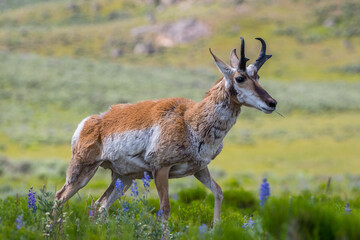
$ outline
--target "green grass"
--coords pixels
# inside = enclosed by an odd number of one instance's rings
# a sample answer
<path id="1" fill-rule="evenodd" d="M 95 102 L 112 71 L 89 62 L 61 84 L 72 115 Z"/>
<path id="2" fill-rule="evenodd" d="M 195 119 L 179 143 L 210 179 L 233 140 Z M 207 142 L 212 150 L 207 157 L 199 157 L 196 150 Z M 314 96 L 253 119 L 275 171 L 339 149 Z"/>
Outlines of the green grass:
<path id="1" fill-rule="evenodd" d="M 73 200 L 60 209 L 57 219 L 51 215 L 53 203 L 53 195 L 43 189 L 37 192 L 36 212 L 32 212 L 27 206 L 26 197 L 10 197 L 6 199 L 0 200 L 0 238 L 5 239 L 46 239 L 50 238 L 75 239 L 114 239 L 119 237 L 126 239 L 159 239 L 164 233 L 167 239 L 295 239 L 356 239 L 360 238 L 360 233 L 357 227 L 360 222 L 359 211 L 353 208 L 360 206 L 359 198 L 343 200 L 337 196 L 304 193 L 299 195 L 284 194 L 279 196 L 270 196 L 262 209 L 254 194 L 237 188 L 232 188 L 224 192 L 225 199 L 222 206 L 222 216 L 221 221 L 215 224 L 212 222 L 213 212 L 213 197 L 200 188 L 194 189 L 184 189 L 180 195 L 191 196 L 200 195 L 196 197 L 171 199 L 172 211 L 168 223 L 162 223 L 156 214 L 159 208 L 158 200 L 141 195 L 135 199 L 126 195 L 114 204 L 107 216 L 94 212 L 90 215 L 92 198 L 77 200 Z M 344 207 L 348 201 L 353 212 L 346 212 Z M 241 227 L 250 219 L 254 222 L 251 226 Z M 128 210 L 124 211 L 124 203 L 128 206 Z M 21 225 L 17 221 L 21 217 Z M 270 187 L 277 188 L 276 184 Z"/>
<path id="2" fill-rule="evenodd" d="M 51 2 L 60 1 L 58 0 L 2 0 L 0 3 L 0 13 L 3 12 L 9 11 L 14 9 L 21 8 L 28 6 L 33 6 L 37 4 L 41 5 L 48 2 L 53 1 Z"/>

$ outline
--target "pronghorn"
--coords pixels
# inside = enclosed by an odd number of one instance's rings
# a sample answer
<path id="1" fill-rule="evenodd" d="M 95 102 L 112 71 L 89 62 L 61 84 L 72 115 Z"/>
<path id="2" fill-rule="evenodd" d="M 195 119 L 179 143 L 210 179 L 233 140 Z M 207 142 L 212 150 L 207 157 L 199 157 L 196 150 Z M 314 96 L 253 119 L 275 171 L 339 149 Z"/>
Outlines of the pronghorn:
<path id="1" fill-rule="evenodd" d="M 114 105 L 106 112 L 99 115 L 90 116 L 81 121 L 71 139 L 72 157 L 67 172 L 65 185 L 56 193 L 56 202 L 62 204 L 88 183 L 100 166 L 112 170 L 112 181 L 107 189 L 96 202 L 101 210 L 107 211 L 114 201 L 120 197 L 120 193 L 114 189 L 115 181 L 119 178 L 123 183 L 125 192 L 129 187 L 134 179 L 141 179 L 147 170 L 155 182 L 160 201 L 160 208 L 163 213 L 163 220 L 167 220 L 170 213 L 170 206 L 168 192 L 168 178 L 178 178 L 193 175 L 202 183 L 213 192 L 215 200 L 214 215 L 214 222 L 220 218 L 220 209 L 223 196 L 221 188 L 212 177 L 207 166 L 222 150 L 224 137 L 235 123 L 240 112 L 242 106 L 254 107 L 268 114 L 274 112 L 277 103 L 260 85 L 258 81 L 259 77 L 257 73 L 261 67 L 272 55 L 266 55 L 266 45 L 264 39 L 258 38 L 262 45 L 259 56 L 254 63 L 246 67 L 247 59 L 244 52 L 244 38 L 241 39 L 240 61 L 236 53 L 236 48 L 230 52 L 230 66 L 210 52 L 218 68 L 223 75 L 207 93 L 201 102 L 196 102 L 182 98 L 167 98 L 154 101 L 150 100 L 139 102 L 135 104 L 122 104 Z"/>

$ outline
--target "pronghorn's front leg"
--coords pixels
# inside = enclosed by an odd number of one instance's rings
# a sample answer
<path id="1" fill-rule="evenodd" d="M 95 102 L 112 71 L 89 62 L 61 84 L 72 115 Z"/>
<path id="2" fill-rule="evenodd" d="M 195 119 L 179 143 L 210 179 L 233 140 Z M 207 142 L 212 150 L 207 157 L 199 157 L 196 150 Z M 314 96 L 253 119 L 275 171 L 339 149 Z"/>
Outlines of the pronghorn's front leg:
<path id="1" fill-rule="evenodd" d="M 170 166 L 168 167 L 164 167 L 158 170 L 153 173 L 155 184 L 158 192 L 160 203 L 160 209 L 162 212 L 162 219 L 167 222 L 170 212 L 170 206 L 168 190 L 168 185 L 169 171 L 171 167 Z"/>
<path id="2" fill-rule="evenodd" d="M 194 174 L 195 177 L 208 188 L 213 192 L 215 200 L 214 213 L 214 222 L 215 222 L 220 219 L 221 208 L 221 204 L 223 197 L 222 190 L 221 188 L 215 181 L 212 177 L 209 171 L 208 167 L 207 167 Z"/>

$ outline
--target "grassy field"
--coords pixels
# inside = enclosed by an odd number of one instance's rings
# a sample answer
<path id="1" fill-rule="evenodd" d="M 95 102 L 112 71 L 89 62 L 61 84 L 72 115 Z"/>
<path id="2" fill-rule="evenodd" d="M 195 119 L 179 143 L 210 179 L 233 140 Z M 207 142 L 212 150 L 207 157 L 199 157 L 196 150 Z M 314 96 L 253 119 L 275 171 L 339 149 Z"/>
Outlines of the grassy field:
<path id="1" fill-rule="evenodd" d="M 238 187 L 235 180 L 223 193 L 224 199 L 222 211 L 223 215 L 222 220 L 215 223 L 211 221 L 213 212 L 212 206 L 214 198 L 201 188 L 191 188 L 183 189 L 171 197 L 172 212 L 168 222 L 162 222 L 157 199 L 149 198 L 146 189 L 137 197 L 136 190 L 132 191 L 133 196 L 124 195 L 114 205 L 107 214 L 97 212 L 91 196 L 87 199 L 80 199 L 57 209 L 58 213 L 57 217 L 52 216 L 53 194 L 47 191 L 44 187 L 35 193 L 31 188 L 27 197 L 10 197 L 0 201 L 0 235 L 2 239 L 60 239 L 161 239 L 296 239 L 358 239 L 360 235 L 357 227 L 360 222 L 360 216 L 358 211 L 353 209 L 360 206 L 359 198 L 349 199 L 346 203 L 337 196 L 328 193 L 315 196 L 308 193 L 297 195 L 284 194 L 280 197 L 266 196 L 265 200 L 257 201 L 257 196 Z M 271 189 L 278 187 L 271 184 Z"/>
<path id="2" fill-rule="evenodd" d="M 65 174 L 70 157 L 70 139 L 77 125 L 84 117 L 106 111 L 113 104 L 171 97 L 183 97 L 199 101 L 220 76 L 208 51 L 209 46 L 220 57 L 227 61 L 230 50 L 239 46 L 239 37 L 244 35 L 246 42 L 246 56 L 255 61 L 260 47 L 254 37 L 264 37 L 273 56 L 260 71 L 260 83 L 278 102 L 278 110 L 285 118 L 276 114 L 266 115 L 254 109 L 243 108 L 237 123 L 225 139 L 223 152 L 209 165 L 214 177 L 224 189 L 224 204 L 222 221 L 215 227 L 212 222 L 213 196 L 192 177 L 171 181 L 172 213 L 168 226 L 168 239 L 253 239 L 359 239 L 360 180 L 359 170 L 360 118 L 360 52 L 359 3 L 353 0 L 339 1 L 278 0 L 268 1 L 182 1 L 171 4 L 145 4 L 141 1 L 123 0 L 70 1 L 50 0 L 2 0 L 0 4 L 0 239 L 42 238 L 89 239 L 112 239 L 121 235 L 124 239 L 160 239 L 165 225 L 156 220 L 156 212 L 159 208 L 155 188 L 152 184 L 146 199 L 126 197 L 131 206 L 128 213 L 122 212 L 124 199 L 117 202 L 106 219 L 100 216 L 89 217 L 92 196 L 100 196 L 110 182 L 110 172 L 101 169 L 84 189 L 65 206 L 66 222 L 47 227 L 53 220 L 45 213 L 51 210 L 52 195 L 47 198 L 47 203 L 37 198 L 37 209 L 34 214 L 26 206 L 27 189 L 33 186 L 39 196 L 45 197 L 39 190 L 45 184 L 49 192 L 55 192 L 65 182 Z M 151 35 L 140 39 L 132 34 L 134 28 L 170 24 L 188 18 L 204 23 L 210 30 L 210 35 L 171 47 L 159 46 Z M 259 184 L 265 176 L 271 184 L 271 196 L 264 208 L 259 207 L 258 194 Z M 150 54 L 135 54 L 135 44 L 151 41 L 155 51 Z M 247 221 L 252 214 L 253 227 L 242 228 L 245 216 Z M 23 226 L 17 230 L 16 219 L 23 215 Z M 345 212 L 344 206 L 349 201 L 352 212 Z M 330 188 L 326 185 L 331 176 Z"/>

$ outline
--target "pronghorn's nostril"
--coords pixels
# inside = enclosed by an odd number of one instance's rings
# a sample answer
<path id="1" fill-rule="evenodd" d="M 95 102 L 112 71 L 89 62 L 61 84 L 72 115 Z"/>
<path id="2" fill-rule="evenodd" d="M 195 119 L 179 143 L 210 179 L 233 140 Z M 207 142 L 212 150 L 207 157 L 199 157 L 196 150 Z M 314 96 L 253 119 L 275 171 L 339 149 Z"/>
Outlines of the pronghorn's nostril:
<path id="1" fill-rule="evenodd" d="M 266 102 L 267 105 L 272 108 L 275 108 L 277 104 L 276 100 L 271 98 L 268 98 Z"/>

